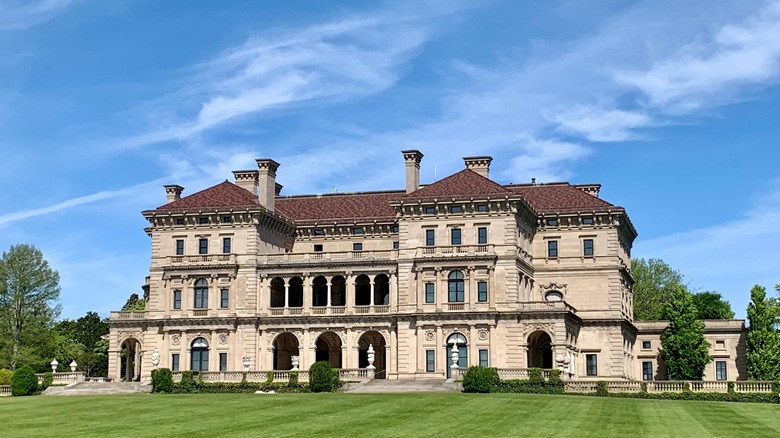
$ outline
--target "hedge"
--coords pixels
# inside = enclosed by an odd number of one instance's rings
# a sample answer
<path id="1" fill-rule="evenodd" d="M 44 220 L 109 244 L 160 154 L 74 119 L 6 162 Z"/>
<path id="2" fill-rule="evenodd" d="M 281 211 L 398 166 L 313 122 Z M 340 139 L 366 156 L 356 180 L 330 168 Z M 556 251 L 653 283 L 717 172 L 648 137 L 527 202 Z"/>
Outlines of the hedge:
<path id="1" fill-rule="evenodd" d="M 172 393 L 195 393 L 210 394 L 233 393 L 253 393 L 257 391 L 273 391 L 279 393 L 303 393 L 310 392 L 307 384 L 255 382 L 215 382 L 213 383 L 193 382 L 193 384 L 184 386 L 180 383 L 175 383 L 172 389 Z"/>
<path id="2" fill-rule="evenodd" d="M 36 394 L 38 391 L 38 379 L 33 369 L 26 365 L 15 370 L 12 375 L 11 382 L 12 396 L 26 396 Z"/>
<path id="3" fill-rule="evenodd" d="M 0 369 L 0 385 L 6 386 L 7 385 L 11 385 L 11 380 L 13 373 L 13 371 L 6 369 Z"/>
<path id="4" fill-rule="evenodd" d="M 473 366 L 468 368 L 466 373 L 463 378 L 462 383 L 464 392 L 471 393 L 488 393 L 495 384 L 500 381 L 496 368 L 485 368 L 478 366 Z"/>
<path id="5" fill-rule="evenodd" d="M 171 370 L 167 368 L 162 368 L 158 369 L 154 369 L 151 374 L 152 382 L 153 392 L 158 393 L 172 393 L 174 385 Z"/>
<path id="6" fill-rule="evenodd" d="M 52 385 L 53 381 L 53 372 L 50 371 L 45 373 L 44 372 L 42 382 L 40 386 L 40 391 L 44 391 L 45 390 Z"/>

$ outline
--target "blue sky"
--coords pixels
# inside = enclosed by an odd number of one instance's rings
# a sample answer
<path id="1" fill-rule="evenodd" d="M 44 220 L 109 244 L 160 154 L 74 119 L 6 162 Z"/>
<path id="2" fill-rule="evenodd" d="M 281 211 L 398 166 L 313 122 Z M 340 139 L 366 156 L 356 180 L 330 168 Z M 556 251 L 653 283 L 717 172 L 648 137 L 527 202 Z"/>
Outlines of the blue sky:
<path id="1" fill-rule="evenodd" d="M 682 272 L 693 289 L 721 291 L 742 318 L 754 283 L 771 287 L 780 281 L 780 151 L 780 1 L 557 1 L 263 2 L 249 1 L 211 2 L 131 0 L 0 0 L 0 237 L 1 250 L 19 242 L 36 244 L 61 275 L 63 317 L 78 317 L 90 309 L 106 315 L 139 290 L 148 269 L 150 246 L 140 211 L 164 203 L 163 184 L 178 183 L 191 193 L 231 177 L 231 170 L 254 167 L 254 157 L 271 157 L 282 163 L 278 176 L 286 194 L 402 188 L 404 175 L 400 149 L 423 150 L 423 183 L 462 169 L 462 156 L 488 154 L 494 157 L 490 176 L 501 183 L 568 181 L 603 184 L 602 198 L 626 208 L 640 234 L 634 246 L 634 257 L 660 257 Z"/>

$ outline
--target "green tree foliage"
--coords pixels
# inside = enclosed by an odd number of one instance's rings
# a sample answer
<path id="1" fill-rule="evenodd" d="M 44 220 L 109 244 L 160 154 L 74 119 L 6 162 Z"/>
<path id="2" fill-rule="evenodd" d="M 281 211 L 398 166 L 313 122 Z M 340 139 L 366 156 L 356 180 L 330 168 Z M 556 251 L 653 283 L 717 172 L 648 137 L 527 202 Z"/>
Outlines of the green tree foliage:
<path id="1" fill-rule="evenodd" d="M 60 291 L 58 273 L 50 267 L 40 251 L 32 245 L 21 244 L 10 247 L 0 260 L 0 339 L 5 339 L 0 345 L 0 362 L 7 363 L 12 370 L 21 362 L 41 364 L 45 359 L 40 348 L 43 344 L 40 340 L 51 327 L 59 312 L 58 300 Z"/>
<path id="2" fill-rule="evenodd" d="M 78 370 L 86 372 L 88 376 L 107 376 L 108 351 L 108 342 L 102 338 L 110 332 L 106 321 L 101 319 L 96 312 L 88 312 L 86 315 L 76 320 L 63 320 L 55 325 L 53 334 L 54 340 L 53 356 L 62 364 L 69 364 L 71 360 L 77 360 Z"/>
<path id="3" fill-rule="evenodd" d="M 733 319 L 735 315 L 731 308 L 730 303 L 722 298 L 721 294 L 714 292 L 698 292 L 693 295 L 695 305 L 698 311 L 697 315 L 698 319 Z"/>
<path id="4" fill-rule="evenodd" d="M 311 392 L 331 392 L 335 390 L 334 385 L 334 372 L 328 361 L 319 361 L 311 365 L 309 372 L 309 385 Z"/>
<path id="5" fill-rule="evenodd" d="M 137 293 L 132 293 L 126 302 L 123 306 L 121 310 L 124 311 L 141 311 L 145 310 L 145 301 L 139 297 Z"/>
<path id="6" fill-rule="evenodd" d="M 697 311 L 692 294 L 686 290 L 684 286 L 678 285 L 672 289 L 663 313 L 664 319 L 669 319 L 669 324 L 661 334 L 661 347 L 660 356 L 664 361 L 671 376 L 678 380 L 701 380 L 706 366 L 713 358 L 709 355 L 709 345 L 704 336 L 704 323 L 697 318 Z"/>
<path id="7" fill-rule="evenodd" d="M 24 365 L 14 371 L 11 382 L 12 396 L 26 396 L 35 394 L 38 390 L 38 379 L 33 369 L 26 365 Z"/>
<path id="8" fill-rule="evenodd" d="M 780 335 L 776 327 L 778 315 L 778 304 L 777 300 L 766 295 L 766 288 L 756 284 L 751 290 L 751 300 L 747 308 L 747 317 L 749 324 L 746 349 L 747 369 L 747 378 L 755 380 L 775 380 L 780 378 Z"/>
<path id="9" fill-rule="evenodd" d="M 13 372 L 13 371 L 6 369 L 0 369 L 0 385 L 10 385 L 11 383 L 11 379 Z"/>
<path id="10" fill-rule="evenodd" d="M 683 287 L 683 275 L 673 269 L 661 259 L 652 258 L 647 260 L 643 259 L 634 259 L 631 263 L 632 267 L 631 274 L 635 282 L 633 286 L 634 320 L 655 320 L 662 319 L 663 310 L 674 288 Z"/>

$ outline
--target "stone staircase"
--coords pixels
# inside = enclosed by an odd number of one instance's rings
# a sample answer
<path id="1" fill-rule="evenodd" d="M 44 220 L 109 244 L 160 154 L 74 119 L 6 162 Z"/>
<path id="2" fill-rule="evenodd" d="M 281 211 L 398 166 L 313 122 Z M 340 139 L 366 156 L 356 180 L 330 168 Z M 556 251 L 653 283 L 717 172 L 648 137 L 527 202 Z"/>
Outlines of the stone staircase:
<path id="1" fill-rule="evenodd" d="M 51 386 L 44 391 L 42 395 L 105 395 L 128 394 L 151 393 L 153 387 L 149 384 L 132 382 L 80 382 L 64 386 Z"/>
<path id="2" fill-rule="evenodd" d="M 419 393 L 442 392 L 460 392 L 460 385 L 458 382 L 448 382 L 442 379 L 431 379 L 409 380 L 405 379 L 399 380 L 393 380 L 375 379 L 360 385 L 349 385 L 344 392 L 353 393 Z"/>

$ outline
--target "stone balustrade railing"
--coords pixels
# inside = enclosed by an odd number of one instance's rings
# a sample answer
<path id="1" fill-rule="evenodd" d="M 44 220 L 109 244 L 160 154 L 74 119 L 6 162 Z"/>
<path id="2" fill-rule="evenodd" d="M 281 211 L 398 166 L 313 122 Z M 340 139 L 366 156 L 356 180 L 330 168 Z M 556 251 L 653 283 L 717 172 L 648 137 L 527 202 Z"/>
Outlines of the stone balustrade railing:
<path id="1" fill-rule="evenodd" d="M 10 385 L 0 385 L 0 396 L 11 396 L 12 394 Z"/>
<path id="2" fill-rule="evenodd" d="M 52 374 L 52 385 L 65 385 L 73 383 L 82 382 L 86 380 L 86 372 L 57 372 Z M 37 376 L 39 385 L 43 383 L 44 375 L 43 373 L 39 373 L 35 375 Z"/>
<path id="3" fill-rule="evenodd" d="M 294 253 L 264 254 L 258 256 L 259 261 L 264 264 L 291 264 L 308 263 L 331 262 L 347 262 L 359 260 L 396 260 L 398 256 L 398 250 L 369 250 L 365 251 L 318 252 L 308 253 Z"/>
<path id="4" fill-rule="evenodd" d="M 686 383 L 690 392 L 723 393 L 728 392 L 729 382 L 724 381 L 612 381 L 607 381 L 607 387 L 609 392 L 641 392 L 642 384 L 646 384 L 647 392 L 652 393 L 660 393 L 665 392 L 680 393 L 685 391 Z M 737 381 L 733 383 L 735 392 L 749 393 L 772 393 L 772 382 L 756 381 Z M 595 392 L 597 388 L 597 381 L 566 381 L 566 392 Z"/>
<path id="5" fill-rule="evenodd" d="M 460 245 L 438 246 L 422 247 L 417 249 L 416 257 L 438 257 L 480 255 L 488 255 L 494 253 L 494 247 L 490 244 L 483 244 L 479 245 Z"/>
<path id="6" fill-rule="evenodd" d="M 143 311 L 111 311 L 110 314 L 110 319 L 115 321 L 118 320 L 139 320 L 147 318 L 147 312 Z"/>
<path id="7" fill-rule="evenodd" d="M 564 301 L 534 301 L 532 302 L 525 302 L 521 303 L 521 310 L 524 311 L 534 312 L 539 311 L 566 311 L 576 313 L 576 309 Z"/>
<path id="8" fill-rule="evenodd" d="M 208 255 L 193 255 L 171 256 L 165 258 L 165 265 L 168 266 L 204 265 L 222 265 L 220 264 L 229 265 L 236 264 L 236 254 L 210 254 Z"/>
<path id="9" fill-rule="evenodd" d="M 239 382 L 243 381 L 246 375 L 246 382 L 265 382 L 269 379 L 266 371 L 251 371 L 247 372 L 239 371 L 227 371 L 223 372 L 213 371 L 204 371 L 206 372 L 194 373 L 194 379 L 209 383 L 218 382 Z M 352 369 L 338 369 L 340 380 L 362 380 L 369 379 L 372 374 L 367 368 L 354 368 Z M 273 382 L 284 383 L 289 382 L 291 370 L 273 370 Z M 308 382 L 309 378 L 309 370 L 298 370 L 298 382 Z M 181 382 L 182 371 L 172 372 L 174 382 Z"/>

